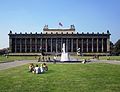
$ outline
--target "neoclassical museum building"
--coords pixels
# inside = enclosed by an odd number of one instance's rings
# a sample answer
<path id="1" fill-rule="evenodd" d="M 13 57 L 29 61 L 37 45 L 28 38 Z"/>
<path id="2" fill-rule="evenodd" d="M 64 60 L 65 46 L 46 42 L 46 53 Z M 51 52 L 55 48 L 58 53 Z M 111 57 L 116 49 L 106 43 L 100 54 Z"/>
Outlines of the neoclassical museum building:
<path id="1" fill-rule="evenodd" d="M 40 53 L 40 50 L 46 54 L 53 54 L 58 53 L 59 55 L 62 51 L 62 46 L 64 42 L 65 44 L 66 53 L 67 52 L 71 54 L 76 54 L 78 48 L 79 48 L 81 53 L 85 55 L 94 55 L 96 54 L 105 55 L 110 53 L 110 34 L 108 29 L 107 32 L 99 33 L 100 32 L 96 33 L 92 32 L 93 33 L 85 33 L 83 32 L 79 33 L 75 31 L 75 26 L 73 25 L 70 26 L 70 28 L 56 28 L 58 29 L 52 28 L 52 29 L 47 26 L 49 25 L 45 25 L 43 29 L 43 32 L 39 33 L 35 32 L 37 33 L 13 33 L 11 30 L 9 34 L 8 33 L 9 37 L 9 43 L 10 53 L 13 54 L 23 54 L 21 55 L 28 54 L 36 54 Z"/>

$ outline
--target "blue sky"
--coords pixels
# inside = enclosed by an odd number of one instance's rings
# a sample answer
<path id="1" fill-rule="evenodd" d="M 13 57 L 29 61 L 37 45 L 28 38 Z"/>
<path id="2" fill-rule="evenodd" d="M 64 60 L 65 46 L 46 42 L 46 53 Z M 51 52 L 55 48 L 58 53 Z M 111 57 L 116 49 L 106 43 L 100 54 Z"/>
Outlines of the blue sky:
<path id="1" fill-rule="evenodd" d="M 15 33 L 15 32 L 20 33 L 20 32 L 24 33 L 26 32 L 30 33 L 31 32 L 35 33 L 36 32 L 40 33 L 42 30 L 45 24 L 48 24 L 49 28 L 59 28 L 59 23 L 60 21 L 63 25 L 63 28 L 69 28 L 70 25 L 73 24 L 75 25 L 77 33 L 78 32 L 96 32 L 94 33 L 101 32 L 106 32 L 108 29 L 112 35 L 110 40 L 114 43 L 119 39 L 120 39 L 120 0 L 0 0 L 0 48 L 4 48 L 9 46 L 9 39 L 8 34 L 10 29 L 11 30 Z"/>

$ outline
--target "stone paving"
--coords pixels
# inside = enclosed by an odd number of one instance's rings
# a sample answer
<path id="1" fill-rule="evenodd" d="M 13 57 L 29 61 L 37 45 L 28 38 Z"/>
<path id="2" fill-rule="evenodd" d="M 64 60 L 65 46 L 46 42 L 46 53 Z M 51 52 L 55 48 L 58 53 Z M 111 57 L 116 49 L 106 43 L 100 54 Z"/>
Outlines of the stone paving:
<path id="1" fill-rule="evenodd" d="M 19 66 L 24 65 L 30 63 L 37 63 L 37 60 L 24 60 L 20 61 L 17 61 L 4 63 L 0 63 L 0 70 L 2 70 L 10 68 Z M 106 63 L 115 64 L 119 64 L 120 66 L 120 61 L 112 60 L 102 60 L 93 59 L 89 60 L 92 61 L 87 64 L 92 63 Z M 69 64 L 66 62 L 64 63 L 62 64 Z M 60 62 L 59 64 L 61 64 Z M 57 61 L 57 63 L 58 63 L 58 62 Z M 72 64 L 73 64 L 73 63 L 72 62 Z M 75 64 L 76 64 L 76 63 L 75 62 Z M 78 62 L 78 64 L 79 64 L 79 63 Z"/>

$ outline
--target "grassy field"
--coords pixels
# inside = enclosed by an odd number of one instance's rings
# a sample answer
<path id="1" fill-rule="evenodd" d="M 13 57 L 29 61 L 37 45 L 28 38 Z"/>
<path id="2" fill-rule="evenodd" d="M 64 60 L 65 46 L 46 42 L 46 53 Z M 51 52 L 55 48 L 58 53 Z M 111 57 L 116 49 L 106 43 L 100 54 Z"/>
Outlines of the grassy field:
<path id="1" fill-rule="evenodd" d="M 5 57 L 7 56 L 1 56 L 0 54 L 0 62 L 9 62 L 17 60 L 33 60 L 37 59 L 37 56 L 9 56 Z"/>
<path id="2" fill-rule="evenodd" d="M 101 55 L 100 60 L 116 60 L 120 61 L 120 56 L 102 56 Z"/>
<path id="3" fill-rule="evenodd" d="M 120 65 L 104 64 L 97 64 L 94 63 L 90 64 L 49 64 L 49 71 L 43 74 L 33 74 L 29 72 L 28 71 L 28 65 L 21 66 L 14 68 L 9 69 L 0 71 L 0 92 L 119 92 L 120 90 Z"/>
<path id="4" fill-rule="evenodd" d="M 11 62 L 17 60 L 38 60 L 39 56 L 6 56 L 8 57 L 0 55 L 0 63 L 3 62 Z M 52 60 L 53 58 L 53 56 L 49 56 L 51 57 Z M 45 59 L 47 57 L 48 59 L 48 56 L 45 56 Z"/>
<path id="5" fill-rule="evenodd" d="M 120 56 L 99 56 L 99 60 L 116 60 L 120 61 Z M 93 59 L 93 56 L 72 56 L 73 58 L 84 59 Z"/>

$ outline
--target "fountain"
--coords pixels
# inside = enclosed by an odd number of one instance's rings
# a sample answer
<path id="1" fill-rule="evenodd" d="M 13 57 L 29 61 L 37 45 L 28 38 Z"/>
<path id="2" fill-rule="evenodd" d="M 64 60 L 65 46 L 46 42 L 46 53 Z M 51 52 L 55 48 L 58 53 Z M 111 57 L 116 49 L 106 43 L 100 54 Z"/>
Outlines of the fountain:
<path id="1" fill-rule="evenodd" d="M 77 62 L 77 63 L 80 62 L 80 63 L 85 63 L 89 61 L 86 61 L 86 59 L 83 60 L 77 59 L 76 58 L 70 58 L 69 54 L 67 52 L 65 52 L 65 43 L 63 43 L 63 47 L 62 47 L 61 59 L 59 61 L 61 61 L 61 62 Z M 90 61 L 89 62 L 90 62 Z"/>
<path id="2" fill-rule="evenodd" d="M 63 43 L 62 51 L 61 56 L 61 60 L 59 61 L 63 62 L 66 61 L 70 61 L 69 55 L 66 51 L 65 53 L 65 43 Z"/>
<path id="3" fill-rule="evenodd" d="M 62 51 L 60 61 L 63 62 L 80 62 L 85 63 L 84 60 L 74 59 L 76 58 L 70 58 L 70 57 L 69 53 L 65 52 L 65 43 L 63 43 Z"/>

